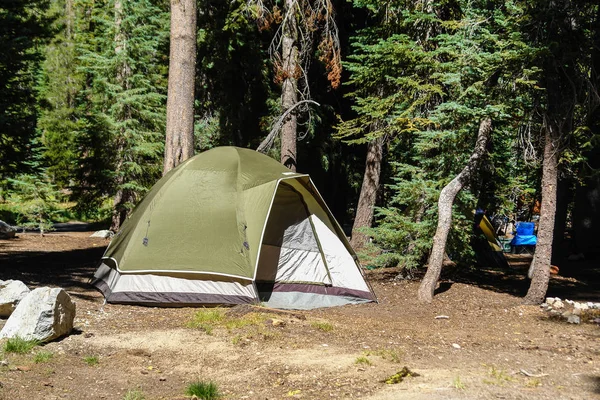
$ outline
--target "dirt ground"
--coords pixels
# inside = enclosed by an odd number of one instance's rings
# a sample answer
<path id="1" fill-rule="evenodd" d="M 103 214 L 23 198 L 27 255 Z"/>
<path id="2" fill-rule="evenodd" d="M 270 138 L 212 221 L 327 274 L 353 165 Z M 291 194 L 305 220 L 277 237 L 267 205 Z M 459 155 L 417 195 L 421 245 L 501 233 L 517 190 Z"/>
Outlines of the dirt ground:
<path id="1" fill-rule="evenodd" d="M 600 327 L 591 323 L 572 325 L 548 318 L 538 307 L 519 304 L 528 286 L 524 274 L 529 258 L 514 255 L 510 270 L 447 271 L 432 305 L 421 305 L 416 300 L 418 281 L 395 281 L 396 271 L 388 269 L 368 273 L 380 303 L 306 311 L 277 313 L 263 308 L 241 307 L 215 310 L 224 319 L 189 327 L 199 309 L 182 308 L 165 309 L 103 304 L 103 296 L 87 283 L 108 241 L 89 237 L 89 232 L 47 233 L 46 237 L 21 233 L 17 239 L 0 241 L 0 279 L 20 279 L 30 287 L 59 286 L 66 289 L 77 304 L 76 331 L 66 338 L 37 347 L 29 354 L 2 353 L 0 365 L 0 399 L 134 399 L 133 390 L 147 399 L 186 399 L 185 387 L 197 380 L 214 381 L 226 399 L 401 399 L 600 399 Z M 552 278 L 549 295 L 600 302 L 599 265 L 592 260 L 583 266 L 561 266 L 561 276 Z M 385 384 L 385 380 L 405 367 L 418 374 L 395 384 Z M 52 354 L 48 360 L 40 360 L 39 353 Z"/>

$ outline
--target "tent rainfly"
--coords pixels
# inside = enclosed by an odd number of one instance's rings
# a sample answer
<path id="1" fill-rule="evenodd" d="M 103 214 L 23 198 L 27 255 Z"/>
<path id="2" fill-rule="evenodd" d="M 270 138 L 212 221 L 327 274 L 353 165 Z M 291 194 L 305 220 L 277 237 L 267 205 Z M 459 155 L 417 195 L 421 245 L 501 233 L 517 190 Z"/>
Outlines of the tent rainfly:
<path id="1" fill-rule="evenodd" d="M 186 161 L 159 180 L 137 206 L 108 247 L 95 274 L 93 283 L 104 295 L 107 302 L 161 306 L 180 306 L 261 303 L 273 308 L 306 309 L 377 301 L 363 276 L 355 254 L 340 227 L 308 176 L 292 172 L 271 158 L 255 151 L 233 147 L 220 147 L 202 153 Z"/>

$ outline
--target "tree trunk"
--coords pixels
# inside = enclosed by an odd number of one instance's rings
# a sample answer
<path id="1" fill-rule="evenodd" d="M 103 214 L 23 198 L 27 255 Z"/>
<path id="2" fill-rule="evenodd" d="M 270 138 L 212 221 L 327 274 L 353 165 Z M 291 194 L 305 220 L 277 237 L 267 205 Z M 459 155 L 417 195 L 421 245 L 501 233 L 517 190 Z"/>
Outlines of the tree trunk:
<path id="1" fill-rule="evenodd" d="M 127 216 L 127 209 L 126 204 L 131 197 L 123 187 L 125 181 L 123 173 L 123 166 L 127 157 L 125 145 L 126 144 L 124 128 L 118 130 L 115 140 L 116 151 L 115 152 L 117 163 L 115 167 L 115 175 L 117 191 L 113 199 L 113 209 L 110 229 L 114 232 L 118 231 Z M 115 55 L 118 55 L 126 50 L 127 40 L 122 28 L 123 14 L 123 5 L 121 0 L 117 0 L 114 4 L 115 18 Z M 116 74 L 116 82 L 123 92 L 129 89 L 129 78 L 131 75 L 131 69 L 126 60 L 128 58 L 123 57 L 123 62 L 118 68 Z M 129 111 L 125 108 L 124 113 L 121 117 L 123 121 L 131 118 Z"/>
<path id="2" fill-rule="evenodd" d="M 524 304 L 541 304 L 544 300 L 548 288 L 552 251 L 553 233 L 555 221 L 558 174 L 558 152 L 557 145 L 559 137 L 558 126 L 546 115 L 545 128 L 545 133 L 544 152 L 542 170 L 542 199 L 540 213 L 540 218 L 537 235 L 537 243 L 532 268 L 533 272 L 529 289 L 524 299 Z"/>
<path id="3" fill-rule="evenodd" d="M 163 175 L 187 159 L 193 156 L 194 152 L 194 101 L 196 46 L 196 0 L 171 0 L 170 60 L 169 67 L 165 151 Z"/>
<path id="4" fill-rule="evenodd" d="M 295 0 L 285 0 L 283 10 L 285 16 L 289 16 L 284 22 L 282 44 L 282 71 L 283 77 L 281 103 L 284 112 L 298 102 L 297 83 L 299 69 L 298 62 L 298 31 L 294 8 Z M 297 116 L 293 111 L 282 125 L 281 134 L 281 163 L 291 170 L 296 172 L 297 162 Z"/>
<path id="5" fill-rule="evenodd" d="M 360 228 L 371 227 L 375 203 L 380 181 L 381 166 L 383 151 L 383 136 L 373 140 L 368 144 L 368 148 L 364 175 L 355 218 L 352 230 L 352 235 L 350 243 L 356 252 L 359 250 L 367 243 L 368 236 L 360 231 Z"/>
<path id="6" fill-rule="evenodd" d="M 452 221 L 452 208 L 454 200 L 456 196 L 472 176 L 479 166 L 481 160 L 485 153 L 491 135 L 492 123 L 490 118 L 486 118 L 481 121 L 475 148 L 467 164 L 459 174 L 447 185 L 442 190 L 438 202 L 438 222 L 436 232 L 434 236 L 432 249 L 429 257 L 427 271 L 420 285 L 418 292 L 418 297 L 421 302 L 431 302 L 438 281 L 440 276 L 445 253 L 446 244 Z"/>

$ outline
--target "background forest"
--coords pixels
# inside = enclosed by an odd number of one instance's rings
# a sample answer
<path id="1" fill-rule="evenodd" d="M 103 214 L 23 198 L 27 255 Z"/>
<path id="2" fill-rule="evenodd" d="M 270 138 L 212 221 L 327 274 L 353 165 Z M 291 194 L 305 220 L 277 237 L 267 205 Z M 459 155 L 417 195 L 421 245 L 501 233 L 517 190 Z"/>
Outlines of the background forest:
<path id="1" fill-rule="evenodd" d="M 600 120 L 600 8 L 596 1 L 399 0 L 395 1 L 363 0 L 198 1 L 194 101 L 195 153 L 225 144 L 264 150 L 279 160 L 284 136 L 276 135 L 265 145 L 269 132 L 284 132 L 291 120 L 296 128 L 297 156 L 292 167 L 309 174 L 360 253 L 366 266 L 423 267 L 432 249 L 441 190 L 466 168 L 479 135 L 487 136 L 484 153 L 455 199 L 446 253 L 454 262 L 472 265 L 474 255 L 471 246 L 474 209 L 511 220 L 528 220 L 540 213 L 540 240 L 556 250 L 575 223 L 599 212 L 587 203 L 589 188 L 599 188 L 597 176 Z M 15 224 L 49 228 L 52 222 L 74 218 L 93 221 L 110 221 L 116 231 L 126 214 L 163 173 L 169 64 L 170 3 L 166 0 L 3 0 L 0 11 L 0 219 Z M 286 36 L 294 42 L 293 73 L 288 73 L 284 53 Z M 288 79 L 293 78 L 292 97 L 285 97 Z"/>

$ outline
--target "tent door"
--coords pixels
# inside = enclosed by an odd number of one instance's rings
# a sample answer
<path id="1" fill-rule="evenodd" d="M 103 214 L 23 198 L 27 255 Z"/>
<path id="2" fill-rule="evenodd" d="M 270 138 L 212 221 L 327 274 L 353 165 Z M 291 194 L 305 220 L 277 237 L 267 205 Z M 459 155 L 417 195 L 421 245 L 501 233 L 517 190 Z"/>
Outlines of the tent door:
<path id="1" fill-rule="evenodd" d="M 300 195 L 291 187 L 283 182 L 278 187 L 268 219 L 262 244 L 257 271 L 256 280 L 261 292 L 269 292 L 268 287 L 278 283 L 316 284 L 326 286 L 331 286 L 332 282 L 323 254 L 318 243 L 313 225 L 308 210 Z"/>

